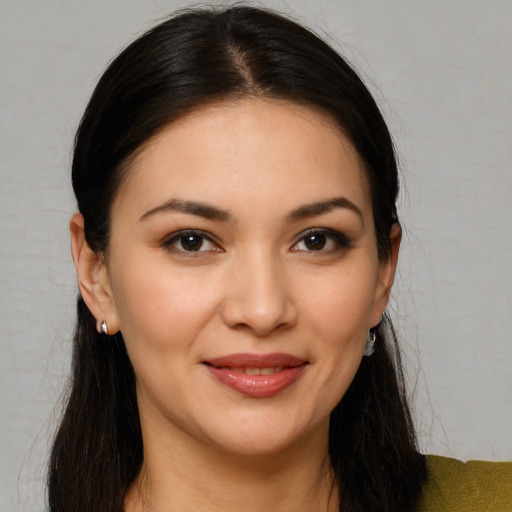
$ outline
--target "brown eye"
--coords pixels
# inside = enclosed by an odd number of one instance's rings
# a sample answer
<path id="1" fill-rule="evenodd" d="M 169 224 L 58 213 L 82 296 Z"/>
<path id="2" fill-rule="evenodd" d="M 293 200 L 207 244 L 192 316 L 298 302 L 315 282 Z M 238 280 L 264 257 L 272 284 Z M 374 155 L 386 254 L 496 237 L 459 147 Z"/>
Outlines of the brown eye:
<path id="1" fill-rule="evenodd" d="M 292 247 L 292 251 L 330 253 L 339 250 L 344 250 L 351 247 L 350 241 L 343 233 L 329 229 L 322 229 L 320 228 L 304 233 L 298 241 Z"/>
<path id="2" fill-rule="evenodd" d="M 311 234 L 304 237 L 303 241 L 306 248 L 311 251 L 316 251 L 324 249 L 326 244 L 327 239 L 325 234 L 320 233 Z"/>
<path id="3" fill-rule="evenodd" d="M 198 253 L 216 251 L 222 250 L 212 241 L 208 235 L 203 233 L 204 232 L 186 230 L 176 234 L 162 245 L 176 253 Z"/>
<path id="4" fill-rule="evenodd" d="M 179 242 L 183 250 L 188 251 L 199 251 L 203 245 L 204 238 L 202 236 L 195 234 L 187 234 L 180 237 Z"/>

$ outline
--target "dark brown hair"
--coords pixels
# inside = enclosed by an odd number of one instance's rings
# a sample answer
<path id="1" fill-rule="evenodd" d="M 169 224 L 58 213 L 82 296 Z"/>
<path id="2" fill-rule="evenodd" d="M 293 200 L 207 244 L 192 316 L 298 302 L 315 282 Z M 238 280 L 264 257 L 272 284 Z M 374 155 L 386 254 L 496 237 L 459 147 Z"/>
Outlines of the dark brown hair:
<path id="1" fill-rule="evenodd" d="M 365 166 L 371 186 L 374 221 L 380 259 L 387 259 L 390 249 L 390 228 L 398 222 L 395 204 L 398 191 L 397 163 L 391 137 L 376 103 L 359 77 L 340 55 L 308 29 L 276 13 L 251 7 L 238 6 L 220 10 L 196 9 L 181 12 L 147 32 L 125 49 L 109 66 L 96 87 L 77 132 L 72 169 L 73 185 L 79 208 L 84 217 L 86 240 L 98 254 L 108 249 L 110 207 L 131 156 L 139 147 L 175 118 L 207 102 L 248 97 L 274 98 L 310 106 L 327 114 L 351 140 Z M 122 512 L 124 494 L 137 475 L 144 457 L 135 389 L 135 376 L 120 332 L 107 343 L 96 331 L 93 317 L 79 296 L 77 325 L 75 332 L 71 386 L 64 415 L 53 445 L 49 470 L 48 493 L 50 512 Z M 419 454 L 406 398 L 398 348 L 389 318 L 378 327 L 375 354 L 364 358 L 349 389 L 331 415 L 329 447 L 330 460 L 342 497 L 340 511 L 413 511 L 426 476 L 425 458 Z"/>

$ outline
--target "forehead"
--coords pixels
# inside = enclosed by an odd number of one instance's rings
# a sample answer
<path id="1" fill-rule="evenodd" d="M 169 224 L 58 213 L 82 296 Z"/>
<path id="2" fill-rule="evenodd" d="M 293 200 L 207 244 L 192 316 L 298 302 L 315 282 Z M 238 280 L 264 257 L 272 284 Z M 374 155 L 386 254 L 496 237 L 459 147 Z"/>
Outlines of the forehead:
<path id="1" fill-rule="evenodd" d="M 120 204 L 130 203 L 133 208 L 146 209 L 172 197 L 199 198 L 204 201 L 235 207 L 241 202 L 258 204 L 277 201 L 285 207 L 293 208 L 298 204 L 323 199 L 327 196 L 345 195 L 371 209 L 369 187 L 364 167 L 353 145 L 329 117 L 311 108 L 277 100 L 246 99 L 240 101 L 218 103 L 201 107 L 170 123 L 140 149 L 127 171 L 114 202 L 113 214 Z"/>

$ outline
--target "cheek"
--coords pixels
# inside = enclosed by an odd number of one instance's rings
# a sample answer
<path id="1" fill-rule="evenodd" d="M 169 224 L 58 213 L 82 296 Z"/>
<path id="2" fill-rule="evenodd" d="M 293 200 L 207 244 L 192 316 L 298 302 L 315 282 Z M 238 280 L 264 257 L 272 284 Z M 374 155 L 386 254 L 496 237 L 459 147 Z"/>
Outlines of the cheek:
<path id="1" fill-rule="evenodd" d="M 321 276 L 316 275 L 302 281 L 300 294 L 301 306 L 312 323 L 316 324 L 318 331 L 324 333 L 324 337 L 331 340 L 336 339 L 348 342 L 352 338 L 366 333 L 369 327 L 376 290 L 377 274 L 373 265 L 369 264 L 362 264 L 355 271 L 348 266 L 326 272 Z"/>
<path id="2" fill-rule="evenodd" d="M 197 334 L 214 313 L 217 299 L 215 283 L 206 283 L 201 277 L 201 270 L 194 273 L 181 271 L 158 264 L 149 264 L 132 259 L 134 261 L 126 261 L 113 277 L 112 289 L 121 331 L 128 349 L 142 345 L 146 351 L 153 350 L 160 353 L 177 351 L 191 346 Z"/>
<path id="3" fill-rule="evenodd" d="M 328 413 L 335 407 L 350 385 L 356 373 L 362 358 L 371 317 L 376 288 L 377 276 L 376 267 L 369 262 L 349 271 L 346 267 L 327 272 L 322 277 L 316 276 L 303 280 L 301 290 L 303 318 L 303 326 L 308 340 L 314 340 L 313 354 L 319 365 L 315 379 L 320 391 L 315 406 L 319 415 Z"/>

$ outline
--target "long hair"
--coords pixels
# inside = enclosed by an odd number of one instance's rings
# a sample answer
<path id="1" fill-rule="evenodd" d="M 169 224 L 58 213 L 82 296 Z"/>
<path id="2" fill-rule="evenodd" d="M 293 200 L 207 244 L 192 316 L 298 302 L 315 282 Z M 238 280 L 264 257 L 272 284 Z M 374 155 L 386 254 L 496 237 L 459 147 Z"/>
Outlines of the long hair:
<path id="1" fill-rule="evenodd" d="M 205 103 L 249 97 L 273 98 L 309 106 L 329 117 L 351 141 L 363 162 L 371 187 L 373 212 L 379 257 L 386 260 L 390 253 L 390 228 L 398 221 L 395 203 L 398 191 L 397 164 L 391 137 L 376 103 L 356 72 L 328 45 L 309 30 L 280 15 L 262 9 L 240 6 L 219 10 L 198 9 L 183 11 L 152 29 L 128 46 L 109 66 L 96 87 L 77 131 L 72 168 L 73 188 L 84 220 L 86 241 L 95 252 L 104 253 L 108 247 L 111 203 L 136 151 L 167 124 Z M 66 410 L 54 441 L 47 478 L 50 512 L 122 512 L 124 495 L 139 472 L 144 456 L 135 387 L 135 376 L 120 332 L 109 343 L 95 330 L 95 320 L 79 296 L 77 325 L 75 330 L 71 381 Z M 406 398 L 398 348 L 391 323 L 387 317 L 378 329 L 375 354 L 364 358 L 352 384 L 330 416 L 329 454 L 333 472 L 341 491 L 340 511 L 413 511 L 426 476 L 425 457 L 419 454 Z"/>

